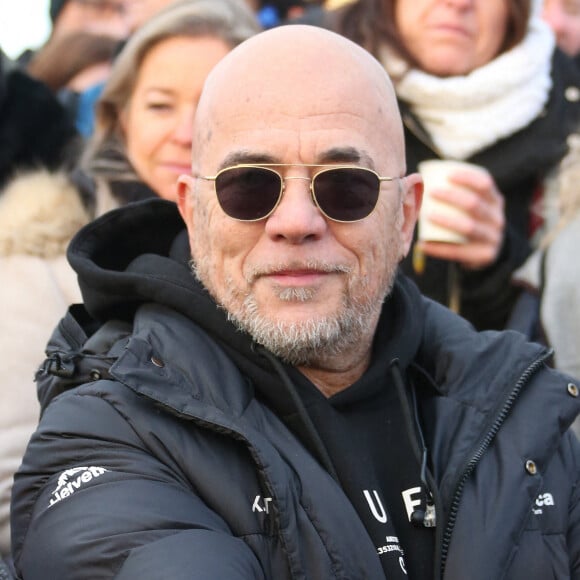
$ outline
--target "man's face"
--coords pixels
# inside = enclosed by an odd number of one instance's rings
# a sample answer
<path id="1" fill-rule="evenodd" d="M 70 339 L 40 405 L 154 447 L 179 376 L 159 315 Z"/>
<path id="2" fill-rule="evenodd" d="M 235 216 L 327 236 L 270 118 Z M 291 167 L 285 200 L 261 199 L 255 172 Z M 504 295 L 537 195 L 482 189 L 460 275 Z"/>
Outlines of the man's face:
<path id="1" fill-rule="evenodd" d="M 283 197 L 271 215 L 257 222 L 240 222 L 226 215 L 219 205 L 212 181 L 197 179 L 191 197 L 182 193 L 180 205 L 189 230 L 191 247 L 199 278 L 235 321 L 255 339 L 292 364 L 309 365 L 363 343 L 369 346 L 383 300 L 393 281 L 398 262 L 407 251 L 415 218 L 401 202 L 410 186 L 407 181 L 383 182 L 375 211 L 359 223 L 339 223 L 326 218 L 313 202 L 307 179 L 286 179 Z M 303 78 L 283 66 L 284 78 L 273 82 L 258 72 L 252 88 L 235 85 L 234 89 L 222 92 L 207 121 L 200 121 L 198 145 L 194 155 L 200 175 L 215 175 L 220 169 L 239 163 L 281 163 L 298 165 L 278 168 L 284 177 L 310 177 L 316 170 L 299 164 L 355 165 L 372 169 L 383 176 L 403 176 L 404 170 L 402 139 L 376 88 L 345 82 L 341 67 L 328 63 L 328 71 L 305 72 Z"/>

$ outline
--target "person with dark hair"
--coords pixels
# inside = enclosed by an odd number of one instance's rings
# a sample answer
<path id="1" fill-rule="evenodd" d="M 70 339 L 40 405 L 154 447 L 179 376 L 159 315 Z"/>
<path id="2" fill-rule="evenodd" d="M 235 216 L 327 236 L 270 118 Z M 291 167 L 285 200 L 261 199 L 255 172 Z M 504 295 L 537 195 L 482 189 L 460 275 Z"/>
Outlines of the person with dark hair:
<path id="1" fill-rule="evenodd" d="M 69 259 L 78 275 L 85 303 L 70 310 L 53 334 L 37 378 L 43 414 L 15 479 L 12 503 L 13 556 L 18 574 L 25 580 L 92 578 L 96 580 L 295 580 L 299 579 L 460 580 L 580 578 L 580 446 L 568 428 L 580 409 L 579 386 L 546 365 L 551 353 L 515 332 L 477 332 L 466 321 L 423 295 L 397 268 L 410 249 L 423 191 L 421 175 L 406 168 L 403 127 L 392 84 L 380 63 L 354 42 L 320 27 L 294 25 L 271 28 L 238 45 L 213 68 L 204 84 L 193 124 L 191 167 L 178 178 L 177 202 L 155 198 L 112 211 L 81 230 L 69 246 Z"/>
<path id="2" fill-rule="evenodd" d="M 46 43 L 51 43 L 61 37 L 81 32 L 111 37 L 121 41 L 125 40 L 131 32 L 131 16 L 127 7 L 127 0 L 50 0 L 48 4 L 49 15 L 51 24 L 50 32 Z M 38 51 L 30 48 L 25 50 L 17 57 L 16 62 L 21 68 L 25 69 Z"/>
<path id="3" fill-rule="evenodd" d="M 103 79 L 103 74 L 112 59 L 131 32 L 131 17 L 127 8 L 127 0 L 51 0 L 48 6 L 51 23 L 51 30 L 47 41 L 38 49 L 27 49 L 16 58 L 17 65 L 31 76 L 45 82 L 54 92 L 57 85 L 62 92 L 59 96 L 79 133 L 83 136 L 89 136 L 92 130 L 92 111 L 98 92 L 92 89 L 100 86 Z M 91 73 L 95 75 L 94 79 L 89 79 L 88 73 L 83 80 L 77 78 L 78 84 L 76 90 L 67 90 L 64 86 L 74 72 L 93 64 Z"/>
<path id="4" fill-rule="evenodd" d="M 461 235 L 466 243 L 418 242 L 403 267 L 425 294 L 458 311 L 480 329 L 503 329 L 519 293 L 509 282 L 512 272 L 523 263 L 531 251 L 540 222 L 535 209 L 547 190 L 546 184 L 567 151 L 567 136 L 576 128 L 580 113 L 580 73 L 573 63 L 555 47 L 553 33 L 541 17 L 542 0 L 477 0 L 469 2 L 434 0 L 360 0 L 328 15 L 325 25 L 353 40 L 375 55 L 392 77 L 403 116 L 408 163 L 412 170 L 426 159 L 449 159 L 469 162 L 487 169 L 488 176 L 465 170 L 451 177 L 455 184 L 466 190 L 462 196 L 450 189 L 438 190 L 438 199 L 463 210 L 452 219 L 432 212 L 428 219 Z"/>

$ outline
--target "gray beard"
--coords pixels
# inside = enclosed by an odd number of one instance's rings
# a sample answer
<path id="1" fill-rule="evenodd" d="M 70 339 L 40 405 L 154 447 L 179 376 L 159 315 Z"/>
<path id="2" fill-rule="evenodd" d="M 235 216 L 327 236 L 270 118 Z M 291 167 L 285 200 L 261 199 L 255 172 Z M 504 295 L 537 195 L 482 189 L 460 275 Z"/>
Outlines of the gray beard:
<path id="1" fill-rule="evenodd" d="M 387 286 L 381 296 L 361 301 L 354 299 L 348 289 L 343 296 L 341 307 L 335 314 L 323 318 L 292 323 L 275 321 L 260 314 L 258 305 L 252 293 L 240 297 L 233 288 L 233 284 L 228 280 L 225 285 L 225 294 L 218 301 L 214 291 L 210 291 L 218 303 L 227 313 L 228 319 L 240 330 L 249 334 L 255 342 L 262 345 L 286 363 L 293 366 L 316 366 L 331 358 L 338 356 L 360 346 L 368 337 L 370 329 L 373 329 L 379 316 L 384 298 L 391 290 L 394 278 L 394 273 L 388 277 Z M 307 302 L 313 298 L 315 291 L 307 288 L 281 288 L 278 294 L 278 299 L 290 302 Z M 208 264 L 197 266 L 192 261 L 192 269 L 198 280 L 207 287 L 204 280 L 204 268 Z"/>
<path id="2" fill-rule="evenodd" d="M 313 366 L 328 358 L 332 358 L 360 343 L 368 330 L 369 319 L 380 309 L 372 308 L 370 304 L 349 305 L 344 299 L 341 311 L 335 315 L 317 320 L 309 320 L 298 323 L 281 323 L 266 318 L 260 314 L 254 296 L 250 295 L 244 301 L 241 312 L 237 314 L 229 312 L 228 317 L 238 328 L 249 333 L 257 343 L 261 344 L 289 365 L 298 366 Z M 288 300 L 301 300 L 296 294 L 303 292 L 308 293 L 308 290 L 297 290 L 293 299 L 288 296 Z M 286 299 L 282 294 L 278 297 L 282 300 Z M 283 294 L 289 294 L 286 289 Z"/>

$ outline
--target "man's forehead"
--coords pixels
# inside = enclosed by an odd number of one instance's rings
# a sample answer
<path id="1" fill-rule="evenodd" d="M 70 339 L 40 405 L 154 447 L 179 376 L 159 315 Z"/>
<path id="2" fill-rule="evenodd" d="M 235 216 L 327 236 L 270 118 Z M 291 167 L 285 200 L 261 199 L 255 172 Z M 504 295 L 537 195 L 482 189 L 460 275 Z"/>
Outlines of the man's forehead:
<path id="1" fill-rule="evenodd" d="M 296 99 L 301 99 L 310 105 L 318 99 L 325 99 L 335 93 L 354 94 L 363 99 L 381 93 L 385 104 L 394 104 L 394 96 L 390 82 L 383 68 L 368 52 L 340 35 L 317 27 L 294 25 L 287 25 L 263 32 L 246 41 L 234 49 L 216 66 L 207 79 L 199 107 L 204 109 L 207 100 L 213 106 L 260 102 L 267 106 L 268 102 L 286 101 L 290 107 Z M 324 111 L 322 100 L 320 109 Z"/>
<path id="2" fill-rule="evenodd" d="M 245 62 L 251 62 L 253 66 L 259 67 L 263 65 L 267 68 L 276 63 L 299 63 L 309 59 L 319 60 L 327 58 L 333 54 L 356 55 L 370 61 L 372 58 L 368 52 L 343 36 L 319 27 L 293 24 L 277 27 L 257 34 L 242 43 L 234 49 L 225 62 L 230 61 L 238 66 Z"/>
<path id="3" fill-rule="evenodd" d="M 351 142 L 357 150 L 362 151 L 366 140 L 377 132 L 388 133 L 394 142 L 402 141 L 402 129 L 398 109 L 390 81 L 381 65 L 368 53 L 345 38 L 325 30 L 306 26 L 291 25 L 263 33 L 243 43 L 218 63 L 208 78 L 197 110 L 194 158 L 203 157 L 210 143 L 219 144 L 220 154 L 246 147 L 249 137 L 253 154 L 270 153 L 259 149 L 260 141 L 277 146 L 287 145 L 289 154 L 306 155 L 309 159 L 322 161 L 326 150 L 333 147 L 344 148 Z M 355 158 L 344 156 L 344 162 L 355 162 Z M 275 162 L 279 159 L 262 160 Z M 218 152 L 211 146 L 212 153 Z"/>

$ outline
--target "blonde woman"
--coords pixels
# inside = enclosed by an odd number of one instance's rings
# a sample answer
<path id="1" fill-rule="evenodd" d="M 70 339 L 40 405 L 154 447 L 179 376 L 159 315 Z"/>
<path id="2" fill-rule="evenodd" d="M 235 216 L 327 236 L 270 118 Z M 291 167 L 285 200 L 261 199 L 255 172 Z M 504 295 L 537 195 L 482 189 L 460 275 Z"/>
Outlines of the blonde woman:
<path id="1" fill-rule="evenodd" d="M 171 199 L 175 197 L 174 184 L 178 175 L 189 168 L 193 117 L 204 80 L 211 69 L 230 49 L 260 30 L 255 16 L 244 0 L 187 0 L 172 5 L 163 10 L 136 31 L 117 59 L 97 105 L 95 130 L 82 163 L 84 171 L 95 179 L 97 187 L 97 214 L 126 202 L 155 195 Z"/>

